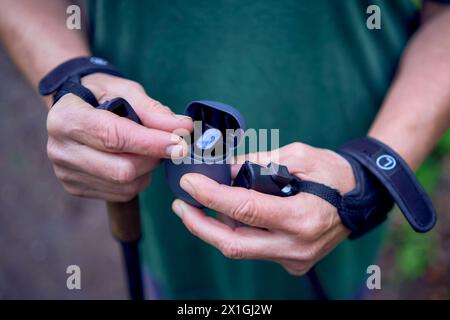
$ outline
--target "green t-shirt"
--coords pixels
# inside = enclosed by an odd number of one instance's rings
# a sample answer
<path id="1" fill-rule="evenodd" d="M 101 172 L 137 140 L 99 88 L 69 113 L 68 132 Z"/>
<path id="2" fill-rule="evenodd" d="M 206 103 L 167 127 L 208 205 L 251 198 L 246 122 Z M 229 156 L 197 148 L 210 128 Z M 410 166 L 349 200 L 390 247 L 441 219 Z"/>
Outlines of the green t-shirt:
<path id="1" fill-rule="evenodd" d="M 318 147 L 335 148 L 345 141 L 366 133 L 378 110 L 392 79 L 402 51 L 412 32 L 417 10 L 411 0 L 384 1 L 342 0 L 321 0 L 311 1 L 283 0 L 240 1 L 236 0 L 113 1 L 99 0 L 91 3 L 91 40 L 94 53 L 111 61 L 127 76 L 143 84 L 149 94 L 180 113 L 188 102 L 200 99 L 217 100 L 234 106 L 242 112 L 250 128 L 279 128 L 281 146 L 298 140 Z M 209 298 L 242 299 L 251 298 L 295 299 L 312 298 L 311 291 L 305 278 L 292 276 L 274 262 L 228 260 L 218 251 L 190 234 L 169 208 L 174 198 L 165 183 L 163 170 L 158 168 L 151 184 L 141 195 L 143 234 L 141 246 L 145 276 L 151 291 L 164 298 Z M 319 276 L 329 295 L 334 298 L 349 298 L 363 285 L 367 267 L 375 261 L 385 229 L 381 227 L 358 240 L 343 242 L 317 266 Z M 369 30 L 366 26 L 367 6 L 377 4 L 381 10 L 381 30 Z"/>

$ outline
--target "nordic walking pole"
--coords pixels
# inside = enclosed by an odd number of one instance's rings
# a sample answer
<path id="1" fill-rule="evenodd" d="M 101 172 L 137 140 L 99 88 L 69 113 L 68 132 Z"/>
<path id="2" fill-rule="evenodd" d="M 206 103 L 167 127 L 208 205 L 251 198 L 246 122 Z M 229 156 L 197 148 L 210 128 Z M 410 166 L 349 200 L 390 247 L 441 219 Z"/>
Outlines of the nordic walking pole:
<path id="1" fill-rule="evenodd" d="M 139 246 L 138 246 L 141 234 L 140 225 L 140 219 L 139 198 L 137 196 L 128 202 L 107 202 L 107 208 L 112 235 L 119 241 L 122 247 L 122 251 L 125 264 L 129 290 L 129 295 L 132 300 L 144 300 L 139 253 Z"/>
<path id="2" fill-rule="evenodd" d="M 94 73 L 103 73 L 115 76 L 122 77 L 118 71 L 104 59 L 92 56 L 93 57 L 79 57 L 71 59 L 59 65 L 41 79 L 38 86 L 39 93 L 44 96 L 52 94 L 54 104 L 63 96 L 69 93 L 76 95 L 88 104 L 92 105 L 94 108 L 109 111 L 121 117 L 124 117 L 138 124 L 142 124 L 138 116 L 132 107 L 125 99 L 118 97 L 104 102 L 100 104 L 94 94 L 87 88 L 81 84 L 81 77 Z M 138 245 L 140 237 L 140 222 L 139 201 L 137 196 L 130 201 L 122 203 L 108 202 L 107 205 L 111 227 L 112 234 L 121 244 L 128 278 L 130 297 L 137 300 L 143 299 L 143 286 L 141 280 L 141 275 Z"/>
<path id="3" fill-rule="evenodd" d="M 141 235 L 140 213 L 139 200 L 138 195 L 131 200 L 126 202 L 107 202 L 107 208 L 112 235 L 118 240 L 121 245 L 125 264 L 129 290 L 129 295 L 132 300 L 144 300 L 139 251 L 139 242 Z M 133 109 L 125 99 L 121 98 L 115 98 L 100 105 L 96 108 L 107 110 L 120 116 L 125 117 L 139 124 L 142 123 Z"/>

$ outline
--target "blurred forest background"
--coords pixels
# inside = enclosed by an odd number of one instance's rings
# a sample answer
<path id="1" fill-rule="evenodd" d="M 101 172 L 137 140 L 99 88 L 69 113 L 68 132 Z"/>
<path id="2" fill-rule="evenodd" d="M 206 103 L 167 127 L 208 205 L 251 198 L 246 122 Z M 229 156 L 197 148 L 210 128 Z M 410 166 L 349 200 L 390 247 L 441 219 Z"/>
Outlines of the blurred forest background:
<path id="1" fill-rule="evenodd" d="M 0 299 L 117 299 L 126 298 L 126 288 L 119 248 L 111 238 L 103 202 L 76 198 L 66 194 L 55 177 L 46 156 L 46 111 L 36 94 L 32 91 L 6 56 L 0 49 L 0 106 L 2 113 L 0 120 Z M 382 272 L 382 290 L 372 292 L 370 298 L 379 299 L 450 299 L 450 165 L 450 132 L 448 132 L 419 171 L 418 176 L 432 196 L 439 214 L 438 223 L 434 232 L 424 235 L 416 234 L 409 228 L 401 214 L 397 212 L 391 215 L 391 231 L 385 243 L 383 254 L 379 262 Z M 82 290 L 67 290 L 66 285 L 66 267 L 72 264 L 80 265 L 82 272 Z"/>

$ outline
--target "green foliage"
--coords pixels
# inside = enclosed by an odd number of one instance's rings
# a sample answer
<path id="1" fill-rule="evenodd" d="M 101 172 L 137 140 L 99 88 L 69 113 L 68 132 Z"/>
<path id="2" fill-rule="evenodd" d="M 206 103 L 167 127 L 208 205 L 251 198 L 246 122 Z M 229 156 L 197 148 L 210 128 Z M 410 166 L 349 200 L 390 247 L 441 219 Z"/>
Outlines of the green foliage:
<path id="1" fill-rule="evenodd" d="M 436 240 L 432 233 L 428 234 L 419 234 L 413 231 L 407 223 L 403 220 L 399 227 L 394 229 L 390 238 L 395 254 L 395 267 L 398 271 L 401 279 L 412 280 L 423 276 L 432 261 L 435 254 Z M 450 131 L 449 129 L 439 142 L 436 147 L 417 172 L 417 176 L 427 192 L 432 196 L 437 189 L 441 172 L 441 162 L 443 158 L 450 155 Z"/>
<path id="2" fill-rule="evenodd" d="M 402 223 L 400 230 L 397 230 L 399 236 L 396 242 L 395 266 L 401 278 L 405 280 L 412 280 L 418 278 L 423 275 L 426 271 L 435 254 L 434 238 L 429 234 L 419 234 L 413 231 L 407 223 Z"/>
<path id="3" fill-rule="evenodd" d="M 422 7 L 422 1 L 420 0 L 411 0 L 411 1 L 416 8 L 419 9 Z"/>
<path id="4" fill-rule="evenodd" d="M 432 155 L 427 158 L 419 169 L 416 173 L 417 177 L 427 192 L 431 195 L 435 191 L 439 181 L 439 177 L 441 173 L 440 159 L 434 155 Z"/>
<path id="5" fill-rule="evenodd" d="M 436 152 L 441 156 L 449 155 L 450 153 L 450 128 L 444 135 L 439 142 L 436 149 Z"/>
<path id="6" fill-rule="evenodd" d="M 450 154 L 450 131 L 449 129 L 440 140 L 437 144 L 434 150 L 424 162 L 417 172 L 416 174 L 419 180 L 422 184 L 427 192 L 432 195 L 435 190 L 438 184 L 441 173 L 441 162 L 444 157 Z"/>

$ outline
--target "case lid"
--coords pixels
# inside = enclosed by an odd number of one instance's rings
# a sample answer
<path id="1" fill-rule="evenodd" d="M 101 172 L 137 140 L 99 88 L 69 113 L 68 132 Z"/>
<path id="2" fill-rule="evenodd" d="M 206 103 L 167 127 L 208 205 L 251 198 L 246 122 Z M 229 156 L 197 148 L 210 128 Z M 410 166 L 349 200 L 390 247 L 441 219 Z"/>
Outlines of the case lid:
<path id="1" fill-rule="evenodd" d="M 225 143 L 229 141 L 233 141 L 233 148 L 236 148 L 242 140 L 243 133 L 246 129 L 246 124 L 243 116 L 238 110 L 231 106 L 220 102 L 206 100 L 194 101 L 188 104 L 185 110 L 185 115 L 189 116 L 195 121 L 203 121 L 203 127 L 215 128 L 221 131 L 222 135 L 226 139 Z M 235 131 L 233 137 L 230 137 L 229 133 L 226 132 L 227 129 L 231 129 Z"/>

